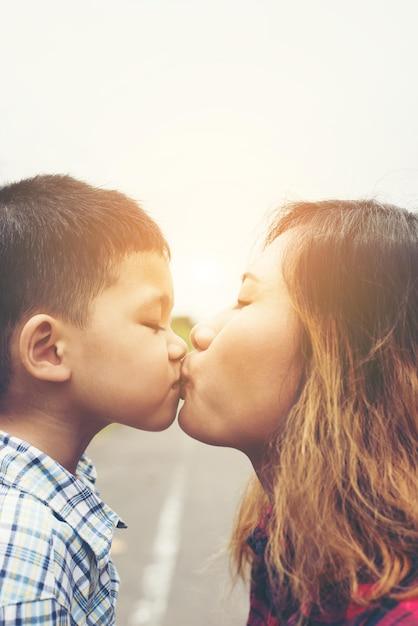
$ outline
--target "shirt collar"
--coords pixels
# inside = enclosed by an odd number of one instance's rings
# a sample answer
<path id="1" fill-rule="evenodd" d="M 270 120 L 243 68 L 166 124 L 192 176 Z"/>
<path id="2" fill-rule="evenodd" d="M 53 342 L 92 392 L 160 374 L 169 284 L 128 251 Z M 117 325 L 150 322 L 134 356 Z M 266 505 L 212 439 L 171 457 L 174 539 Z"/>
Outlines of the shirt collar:
<path id="1" fill-rule="evenodd" d="M 0 482 L 6 485 L 27 493 L 48 505 L 58 517 L 65 521 L 91 548 L 99 561 L 108 557 L 115 527 L 127 528 L 115 512 L 103 502 L 95 488 L 96 470 L 88 457 L 82 456 L 77 468 L 77 476 L 73 475 L 56 461 L 25 441 L 0 431 Z"/>

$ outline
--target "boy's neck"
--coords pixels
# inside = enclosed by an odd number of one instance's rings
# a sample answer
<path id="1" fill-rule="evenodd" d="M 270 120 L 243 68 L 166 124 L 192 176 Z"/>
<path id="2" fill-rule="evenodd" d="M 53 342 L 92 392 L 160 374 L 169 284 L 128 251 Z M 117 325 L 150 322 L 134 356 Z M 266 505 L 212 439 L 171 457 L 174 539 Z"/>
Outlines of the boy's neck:
<path id="1" fill-rule="evenodd" d="M 72 474 L 76 474 L 76 470 L 81 456 L 94 436 L 106 425 L 104 424 L 93 426 L 86 420 L 81 420 L 66 418 L 62 416 L 58 417 L 38 408 L 31 407 L 30 410 L 11 411 L 2 409 L 0 413 L 0 429 L 27 442 L 57 461 Z"/>

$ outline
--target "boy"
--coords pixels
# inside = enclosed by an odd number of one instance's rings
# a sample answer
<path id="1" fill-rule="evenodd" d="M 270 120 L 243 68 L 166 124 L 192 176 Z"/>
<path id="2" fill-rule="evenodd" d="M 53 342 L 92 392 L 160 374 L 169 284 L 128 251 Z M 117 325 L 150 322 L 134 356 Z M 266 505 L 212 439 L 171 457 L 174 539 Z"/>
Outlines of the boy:
<path id="1" fill-rule="evenodd" d="M 170 314 L 173 302 L 172 285 L 168 264 L 169 250 L 158 226 L 134 201 L 115 191 L 100 190 L 66 176 L 40 176 L 0 188 L 0 623 L 6 625 L 35 625 L 73 626 L 114 624 L 118 577 L 109 555 L 114 529 L 125 525 L 100 499 L 94 488 L 95 470 L 82 454 L 90 441 L 105 426 L 114 422 L 148 430 L 163 430 L 174 421 L 179 395 L 180 362 L 186 351 L 185 343 L 170 329 Z"/>

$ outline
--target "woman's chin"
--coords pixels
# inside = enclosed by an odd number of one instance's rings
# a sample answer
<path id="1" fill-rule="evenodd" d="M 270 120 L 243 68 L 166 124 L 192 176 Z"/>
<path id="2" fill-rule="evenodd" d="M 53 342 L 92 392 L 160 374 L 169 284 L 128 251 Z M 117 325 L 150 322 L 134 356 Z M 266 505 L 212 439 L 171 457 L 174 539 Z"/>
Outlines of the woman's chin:
<path id="1" fill-rule="evenodd" d="M 202 411 L 193 411 L 191 404 L 186 398 L 178 414 L 178 423 L 180 427 L 187 435 L 196 440 L 207 445 L 220 446 L 226 445 L 218 433 L 214 433 L 212 428 L 209 427 L 213 425 L 213 420 L 209 417 L 203 417 Z"/>
<path id="2" fill-rule="evenodd" d="M 202 432 L 200 416 L 196 413 L 193 412 L 190 401 L 185 399 L 178 413 L 178 423 L 181 429 L 189 436 L 204 443 L 208 443 L 207 438 L 208 433 Z"/>
<path id="3" fill-rule="evenodd" d="M 180 408 L 178 412 L 177 420 L 180 427 L 187 435 L 193 436 L 188 427 L 192 421 L 190 417 L 186 400 L 180 400 Z"/>

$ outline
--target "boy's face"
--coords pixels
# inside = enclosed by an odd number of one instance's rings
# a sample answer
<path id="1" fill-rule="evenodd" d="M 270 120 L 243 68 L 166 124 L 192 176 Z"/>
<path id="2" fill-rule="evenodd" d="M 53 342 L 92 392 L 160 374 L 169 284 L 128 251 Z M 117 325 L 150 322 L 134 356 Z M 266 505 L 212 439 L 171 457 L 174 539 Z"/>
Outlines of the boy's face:
<path id="1" fill-rule="evenodd" d="M 83 329 L 71 327 L 67 349 L 72 369 L 71 384 L 74 402 L 80 414 L 94 420 L 119 423 L 146 430 L 161 430 L 167 428 L 175 418 L 179 397 L 180 362 L 186 351 L 186 345 L 170 328 L 170 316 L 173 303 L 173 287 L 168 263 L 162 255 L 156 252 L 144 252 L 130 255 L 121 263 L 117 282 L 102 293 L 91 303 L 89 324 Z"/>

